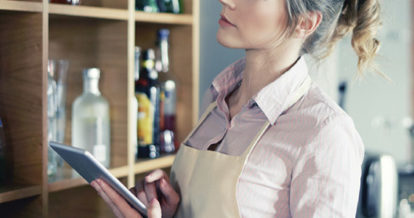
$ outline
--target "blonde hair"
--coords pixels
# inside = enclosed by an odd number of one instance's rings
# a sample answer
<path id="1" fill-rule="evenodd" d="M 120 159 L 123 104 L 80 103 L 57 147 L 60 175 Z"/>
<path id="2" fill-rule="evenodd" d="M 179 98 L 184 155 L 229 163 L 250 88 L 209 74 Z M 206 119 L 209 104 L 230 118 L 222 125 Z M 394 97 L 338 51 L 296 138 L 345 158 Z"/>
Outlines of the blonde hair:
<path id="1" fill-rule="evenodd" d="M 305 42 L 302 48 L 302 54 L 310 54 L 322 59 L 330 55 L 334 49 L 338 41 L 348 34 L 352 32 L 352 46 L 358 57 L 358 76 L 362 76 L 366 70 L 373 69 L 382 76 L 387 77 L 387 76 L 375 68 L 374 61 L 380 46 L 380 42 L 376 37 L 376 33 L 381 25 L 380 12 L 381 10 L 379 0 L 286 0 L 287 4 L 288 18 L 288 25 L 291 32 L 296 27 L 299 21 L 300 17 L 312 11 L 318 11 L 322 13 L 323 17 L 322 21 L 317 29 Z"/>

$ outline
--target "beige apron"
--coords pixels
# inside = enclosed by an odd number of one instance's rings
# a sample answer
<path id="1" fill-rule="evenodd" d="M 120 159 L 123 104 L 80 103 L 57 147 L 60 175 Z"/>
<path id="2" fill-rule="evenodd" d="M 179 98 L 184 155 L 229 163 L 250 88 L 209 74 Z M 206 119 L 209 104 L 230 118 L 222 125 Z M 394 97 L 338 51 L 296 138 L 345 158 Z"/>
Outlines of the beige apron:
<path id="1" fill-rule="evenodd" d="M 171 171 L 171 183 L 175 190 L 180 194 L 181 198 L 180 204 L 175 217 L 194 218 L 210 218 L 233 217 L 240 217 L 236 197 L 236 189 L 238 181 L 247 160 L 251 152 L 270 124 L 267 120 L 265 125 L 261 128 L 248 147 L 241 156 L 233 156 L 209 150 L 198 150 L 182 143 L 173 164 Z M 291 97 L 287 101 L 287 105 L 283 108 L 287 109 L 291 106 L 309 90 L 311 83 L 309 75 L 302 84 Z M 197 125 L 184 142 L 186 142 L 193 133 L 215 107 L 215 100 L 206 110 L 200 119 Z"/>

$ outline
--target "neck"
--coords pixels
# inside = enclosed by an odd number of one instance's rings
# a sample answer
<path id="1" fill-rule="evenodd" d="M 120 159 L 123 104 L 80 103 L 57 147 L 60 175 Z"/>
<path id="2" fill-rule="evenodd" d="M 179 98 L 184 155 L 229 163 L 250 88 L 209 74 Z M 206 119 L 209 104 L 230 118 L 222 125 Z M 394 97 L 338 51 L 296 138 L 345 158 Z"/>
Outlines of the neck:
<path id="1" fill-rule="evenodd" d="M 269 50 L 261 49 L 262 50 L 254 49 L 247 49 L 246 52 L 246 63 L 241 85 L 239 89 L 236 92 L 232 102 L 237 102 L 237 104 L 242 105 L 246 104 L 252 97 L 264 87 L 281 76 L 281 75 L 287 71 L 295 64 L 299 57 L 299 49 L 296 50 L 297 52 L 290 50 L 276 49 Z"/>
<path id="2" fill-rule="evenodd" d="M 100 95 L 99 86 L 98 82 L 100 81 L 97 79 L 93 79 L 87 78 L 89 79 L 84 80 L 84 93 L 91 93 L 96 95 Z"/>

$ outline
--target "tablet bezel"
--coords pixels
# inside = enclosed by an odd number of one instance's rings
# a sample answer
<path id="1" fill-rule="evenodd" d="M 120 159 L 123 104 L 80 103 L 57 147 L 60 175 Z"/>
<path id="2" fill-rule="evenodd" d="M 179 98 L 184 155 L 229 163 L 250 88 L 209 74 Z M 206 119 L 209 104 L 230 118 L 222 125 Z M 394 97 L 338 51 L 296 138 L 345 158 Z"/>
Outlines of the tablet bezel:
<path id="1" fill-rule="evenodd" d="M 141 213 L 141 215 L 147 216 L 147 210 L 145 205 L 136 197 L 115 177 L 98 161 L 88 151 L 78 148 L 51 141 L 49 144 L 52 149 L 57 153 L 75 170 L 90 184 L 94 180 L 99 178 L 104 180 L 106 182 L 124 198 L 130 205 Z"/>

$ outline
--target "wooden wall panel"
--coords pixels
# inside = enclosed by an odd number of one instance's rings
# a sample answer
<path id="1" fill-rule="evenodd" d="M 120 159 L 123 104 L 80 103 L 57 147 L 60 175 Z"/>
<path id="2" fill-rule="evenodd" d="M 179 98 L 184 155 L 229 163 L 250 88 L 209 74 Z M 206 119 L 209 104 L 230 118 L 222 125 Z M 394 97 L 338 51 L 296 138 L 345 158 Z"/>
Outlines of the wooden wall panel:
<path id="1" fill-rule="evenodd" d="M 42 206 L 40 202 L 41 202 L 41 197 L 37 196 L 38 197 L 33 197 L 14 201 L 0 204 L 0 213 L 1 217 L 10 218 L 36 218 L 43 217 L 41 208 Z"/>
<path id="2" fill-rule="evenodd" d="M 177 88 L 177 133 L 179 142 L 185 139 L 185 138 L 192 128 L 192 94 L 193 90 L 192 77 L 192 41 L 191 37 L 192 33 L 192 28 L 189 26 L 169 25 L 165 25 L 142 23 L 136 24 L 136 45 L 141 47 L 142 49 L 155 48 L 155 43 L 157 35 L 157 30 L 161 28 L 166 28 L 170 29 L 170 72 L 172 72 L 176 78 Z M 162 73 L 158 76 L 162 77 Z"/>
<path id="3" fill-rule="evenodd" d="M 29 185 L 38 185 L 42 183 L 42 153 L 43 131 L 47 128 L 47 124 L 43 122 L 42 111 L 42 94 L 44 90 L 44 84 L 42 84 L 42 14 L 32 13 L 2 12 L 0 16 L 0 116 L 4 120 L 6 128 L 6 138 L 7 142 L 6 155 L 9 161 L 6 165 L 11 172 L 10 183 Z"/>
<path id="4" fill-rule="evenodd" d="M 127 23 L 123 21 L 104 21 L 93 19 L 80 18 L 76 19 L 70 18 L 65 18 L 54 16 L 50 21 L 50 46 L 49 50 L 50 58 L 55 59 L 68 59 L 70 63 L 68 77 L 68 83 L 66 107 L 67 107 L 67 122 L 65 139 L 66 143 L 71 144 L 71 112 L 73 102 L 82 92 L 82 68 L 97 67 L 101 69 L 101 75 L 99 87 L 102 94 L 109 102 L 110 106 L 111 126 L 111 167 L 117 167 L 127 165 Z"/>

